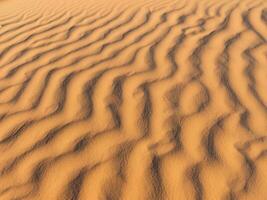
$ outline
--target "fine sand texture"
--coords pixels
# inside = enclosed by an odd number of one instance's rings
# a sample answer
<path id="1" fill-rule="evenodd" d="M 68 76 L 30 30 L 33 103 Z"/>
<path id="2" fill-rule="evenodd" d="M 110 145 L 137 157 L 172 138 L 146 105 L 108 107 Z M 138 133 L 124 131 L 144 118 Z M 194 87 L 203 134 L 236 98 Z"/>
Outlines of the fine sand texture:
<path id="1" fill-rule="evenodd" d="M 0 0 L 0 200 L 267 200 L 267 0 Z"/>

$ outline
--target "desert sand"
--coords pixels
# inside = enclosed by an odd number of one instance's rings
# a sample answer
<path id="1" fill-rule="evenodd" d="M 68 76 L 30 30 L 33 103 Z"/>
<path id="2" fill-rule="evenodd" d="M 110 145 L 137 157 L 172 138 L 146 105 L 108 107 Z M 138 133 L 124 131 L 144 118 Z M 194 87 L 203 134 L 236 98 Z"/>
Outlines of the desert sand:
<path id="1" fill-rule="evenodd" d="M 267 200 L 267 0 L 0 0 L 0 200 Z"/>

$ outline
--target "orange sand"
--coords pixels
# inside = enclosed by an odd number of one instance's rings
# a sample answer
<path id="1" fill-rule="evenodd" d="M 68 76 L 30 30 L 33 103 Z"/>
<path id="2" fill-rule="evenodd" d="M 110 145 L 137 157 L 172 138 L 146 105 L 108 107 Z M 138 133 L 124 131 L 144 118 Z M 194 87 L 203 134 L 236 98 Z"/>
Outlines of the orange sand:
<path id="1" fill-rule="evenodd" d="M 267 0 L 250 0 L 0 0 L 0 200 L 267 200 Z"/>

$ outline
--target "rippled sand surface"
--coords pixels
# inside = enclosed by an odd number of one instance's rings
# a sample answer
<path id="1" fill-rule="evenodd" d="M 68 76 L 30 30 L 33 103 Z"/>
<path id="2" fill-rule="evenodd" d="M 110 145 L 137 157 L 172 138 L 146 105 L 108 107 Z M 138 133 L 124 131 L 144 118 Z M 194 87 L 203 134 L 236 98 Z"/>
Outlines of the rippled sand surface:
<path id="1" fill-rule="evenodd" d="M 0 0 L 0 200 L 267 200 L 267 0 L 250 0 Z"/>

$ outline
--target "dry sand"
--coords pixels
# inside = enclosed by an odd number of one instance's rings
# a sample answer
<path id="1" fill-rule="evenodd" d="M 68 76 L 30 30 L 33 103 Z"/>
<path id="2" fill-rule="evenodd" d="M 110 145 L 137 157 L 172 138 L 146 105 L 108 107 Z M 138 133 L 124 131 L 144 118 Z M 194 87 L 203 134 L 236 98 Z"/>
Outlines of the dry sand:
<path id="1" fill-rule="evenodd" d="M 267 0 L 250 0 L 0 0 L 0 200 L 191 200 L 267 200 Z"/>

